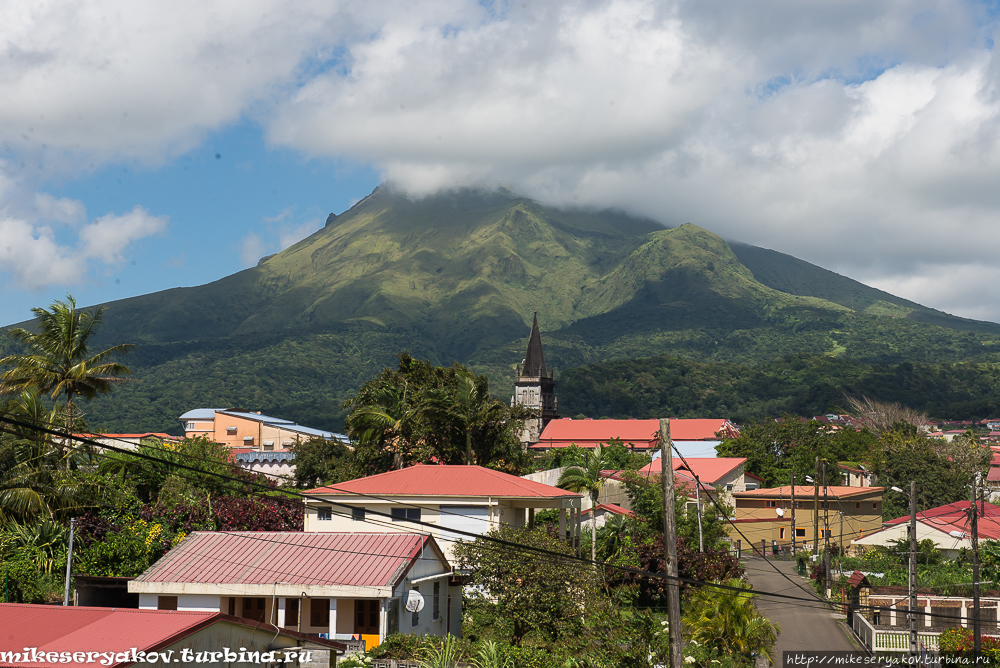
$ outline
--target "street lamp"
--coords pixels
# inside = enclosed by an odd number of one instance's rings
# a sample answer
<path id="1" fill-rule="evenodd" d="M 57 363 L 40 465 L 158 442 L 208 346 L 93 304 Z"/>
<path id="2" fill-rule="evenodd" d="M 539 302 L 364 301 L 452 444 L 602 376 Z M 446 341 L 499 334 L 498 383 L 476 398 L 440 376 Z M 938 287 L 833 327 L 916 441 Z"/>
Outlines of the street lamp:
<path id="1" fill-rule="evenodd" d="M 915 481 L 911 481 L 909 494 L 895 485 L 889 488 L 893 491 L 908 496 L 910 503 L 910 520 L 909 524 L 910 548 L 908 582 L 909 608 L 908 612 L 910 632 L 909 645 L 909 657 L 917 657 L 919 653 L 917 635 L 916 596 L 915 588 L 916 548 L 916 496 Z"/>

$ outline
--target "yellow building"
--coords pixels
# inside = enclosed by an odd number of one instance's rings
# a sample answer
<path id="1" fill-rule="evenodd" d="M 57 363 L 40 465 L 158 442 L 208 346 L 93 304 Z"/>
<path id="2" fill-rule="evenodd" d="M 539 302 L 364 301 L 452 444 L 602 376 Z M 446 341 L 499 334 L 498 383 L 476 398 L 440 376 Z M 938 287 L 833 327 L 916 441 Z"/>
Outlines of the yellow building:
<path id="1" fill-rule="evenodd" d="M 848 545 L 853 540 L 882 528 L 882 487 L 855 487 L 839 486 L 819 487 L 819 500 L 816 504 L 813 486 L 797 486 L 793 489 L 788 486 L 742 491 L 733 494 L 735 505 L 733 522 L 729 525 L 729 532 L 734 544 L 740 540 L 744 549 L 751 545 L 759 551 L 763 540 L 770 552 L 776 545 L 786 550 L 791 547 L 794 540 L 796 550 L 812 549 L 814 539 L 818 538 L 821 549 L 828 534 L 831 545 Z M 816 523 L 818 510 L 818 528 Z"/>

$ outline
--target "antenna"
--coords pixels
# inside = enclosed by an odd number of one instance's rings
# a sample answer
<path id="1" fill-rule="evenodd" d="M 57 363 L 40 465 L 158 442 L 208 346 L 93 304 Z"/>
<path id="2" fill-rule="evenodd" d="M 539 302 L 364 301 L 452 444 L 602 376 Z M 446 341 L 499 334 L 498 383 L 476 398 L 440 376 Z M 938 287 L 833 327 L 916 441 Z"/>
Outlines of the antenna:
<path id="1" fill-rule="evenodd" d="M 783 517 L 785 512 L 783 508 L 776 508 L 776 513 L 778 517 Z"/>

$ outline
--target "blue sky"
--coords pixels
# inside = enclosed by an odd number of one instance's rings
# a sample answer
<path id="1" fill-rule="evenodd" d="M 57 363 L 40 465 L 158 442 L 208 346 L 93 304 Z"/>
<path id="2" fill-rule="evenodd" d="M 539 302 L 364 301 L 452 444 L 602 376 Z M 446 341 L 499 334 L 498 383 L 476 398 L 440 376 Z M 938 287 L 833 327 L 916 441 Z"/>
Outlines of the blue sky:
<path id="1" fill-rule="evenodd" d="M 222 278 L 318 229 L 330 212 L 341 212 L 387 178 L 416 197 L 452 187 L 504 185 L 548 203 L 621 208 L 671 224 L 692 222 L 724 236 L 785 252 L 921 303 L 964 316 L 1000 321 L 1000 268 L 991 244 L 1000 223 L 1000 66 L 993 51 L 998 24 L 995 4 L 950 0 L 792 2 L 776 0 L 737 4 L 720 0 L 556 0 L 547 3 L 405 0 L 364 3 L 351 0 L 200 0 L 179 11 L 175 2 L 126 3 L 121 0 L 10 0 L 0 5 L 0 306 L 0 323 L 12 323 L 69 292 L 87 304 Z"/>
<path id="2" fill-rule="evenodd" d="M 378 186 L 379 174 L 366 165 L 327 158 L 307 158 L 297 151 L 267 146 L 260 128 L 253 123 L 244 122 L 208 135 L 197 147 L 159 166 L 147 166 L 135 161 L 110 163 L 74 178 L 66 177 L 53 182 L 46 191 L 56 197 L 81 201 L 92 219 L 108 214 L 122 215 L 139 204 L 155 216 L 167 216 L 165 230 L 132 243 L 119 262 L 96 263 L 83 282 L 28 291 L 8 282 L 4 284 L 0 320 L 7 323 L 30 318 L 30 308 L 64 298 L 68 291 L 81 303 L 98 303 L 175 287 L 200 285 L 236 272 L 321 228 L 330 212 L 341 213 Z"/>

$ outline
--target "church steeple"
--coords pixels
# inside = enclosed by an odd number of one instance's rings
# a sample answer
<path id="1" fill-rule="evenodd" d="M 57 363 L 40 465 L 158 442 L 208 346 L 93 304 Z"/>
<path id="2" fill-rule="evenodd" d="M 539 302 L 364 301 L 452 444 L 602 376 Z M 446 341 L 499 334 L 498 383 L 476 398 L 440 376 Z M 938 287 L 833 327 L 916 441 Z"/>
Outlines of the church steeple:
<path id="1" fill-rule="evenodd" d="M 535 312 L 529 337 L 526 356 L 518 367 L 515 385 L 515 392 L 510 405 L 523 405 L 536 411 L 539 417 L 526 421 L 524 433 L 521 440 L 526 445 L 537 442 L 544 427 L 549 421 L 558 417 L 558 403 L 554 391 L 554 368 L 546 367 L 537 316 Z"/>

